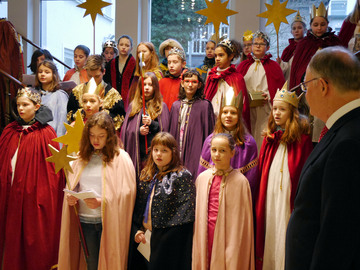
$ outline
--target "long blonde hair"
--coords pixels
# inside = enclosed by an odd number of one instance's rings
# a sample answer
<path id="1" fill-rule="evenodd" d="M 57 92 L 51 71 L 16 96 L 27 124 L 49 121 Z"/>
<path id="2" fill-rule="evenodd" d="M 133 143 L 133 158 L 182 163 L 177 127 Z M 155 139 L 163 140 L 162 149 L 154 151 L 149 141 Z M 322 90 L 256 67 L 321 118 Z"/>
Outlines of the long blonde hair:
<path id="1" fill-rule="evenodd" d="M 144 70 L 149 71 L 154 69 L 158 67 L 159 63 L 159 58 L 157 54 L 156 53 L 154 45 L 150 42 L 140 42 L 137 47 L 136 54 L 136 66 L 134 76 L 140 76 L 140 69 L 139 62 L 140 62 L 139 58 L 138 49 L 140 45 L 144 45 L 145 46 L 149 49 L 150 53 L 150 57 L 148 61 L 145 64 Z"/>
<path id="2" fill-rule="evenodd" d="M 160 93 L 158 80 L 156 76 L 153 72 L 146 72 L 144 76 L 144 80 L 148 78 L 151 78 L 153 90 L 153 97 L 147 101 L 146 102 L 146 110 L 149 115 L 151 119 L 155 119 L 161 114 L 162 110 L 162 101 L 163 101 L 161 93 Z M 130 114 L 129 117 L 133 117 L 135 115 L 140 112 L 143 106 L 142 99 L 142 83 L 140 78 L 138 82 L 138 83 L 132 103 L 132 109 Z"/>

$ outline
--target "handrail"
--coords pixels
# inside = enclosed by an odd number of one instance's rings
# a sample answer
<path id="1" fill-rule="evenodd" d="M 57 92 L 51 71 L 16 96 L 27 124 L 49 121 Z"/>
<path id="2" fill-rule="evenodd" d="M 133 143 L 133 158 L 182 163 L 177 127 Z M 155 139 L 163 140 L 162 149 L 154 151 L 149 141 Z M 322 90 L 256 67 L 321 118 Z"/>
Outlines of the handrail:
<path id="1" fill-rule="evenodd" d="M 0 73 L 4 75 L 11 80 L 19 85 L 23 87 L 25 87 L 27 86 L 20 81 L 5 71 L 0 68 Z"/>
<path id="2" fill-rule="evenodd" d="M 21 34 L 20 34 L 22 37 L 22 39 L 29 43 L 33 46 L 37 48 L 38 49 L 43 49 L 37 45 L 30 40 L 26 38 L 26 37 Z M 66 67 L 66 68 L 70 69 L 72 68 L 57 58 L 53 56 L 52 55 L 53 59 L 54 59 L 58 62 Z"/>

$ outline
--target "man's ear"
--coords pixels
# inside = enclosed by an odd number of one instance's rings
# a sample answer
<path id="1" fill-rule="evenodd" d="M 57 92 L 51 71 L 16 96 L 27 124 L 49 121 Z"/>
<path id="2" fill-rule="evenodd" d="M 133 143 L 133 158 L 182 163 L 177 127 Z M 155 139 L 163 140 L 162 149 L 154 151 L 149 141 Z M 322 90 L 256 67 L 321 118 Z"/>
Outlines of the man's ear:
<path id="1" fill-rule="evenodd" d="M 322 96 L 326 96 L 328 93 L 329 89 L 329 85 L 327 81 L 325 79 L 321 78 L 320 77 L 319 81 L 321 89 Z"/>

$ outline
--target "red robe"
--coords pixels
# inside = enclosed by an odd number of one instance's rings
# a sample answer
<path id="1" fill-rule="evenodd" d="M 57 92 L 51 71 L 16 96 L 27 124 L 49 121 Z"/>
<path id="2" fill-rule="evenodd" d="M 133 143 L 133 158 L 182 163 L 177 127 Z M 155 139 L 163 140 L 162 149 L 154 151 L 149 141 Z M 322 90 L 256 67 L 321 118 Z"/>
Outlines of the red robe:
<path id="1" fill-rule="evenodd" d="M 245 82 L 243 77 L 236 69 L 234 65 L 231 65 L 230 67 L 222 72 L 217 76 L 217 66 L 213 67 L 210 71 L 208 75 L 204 91 L 205 98 L 211 102 L 216 93 L 218 89 L 218 84 L 221 79 L 225 81 L 229 86 L 233 87 L 235 92 L 238 93 L 242 92 L 243 96 L 243 106 L 242 115 L 246 125 L 249 131 L 251 131 L 250 118 L 250 110 L 248 96 Z"/>
<path id="2" fill-rule="evenodd" d="M 169 112 L 171 109 L 171 107 L 173 103 L 177 100 L 178 100 L 179 91 L 180 87 L 181 79 L 179 76 L 178 78 L 166 77 L 167 78 L 162 78 L 159 82 L 160 91 L 163 97 L 163 102 L 168 106 Z"/>
<path id="3" fill-rule="evenodd" d="M 340 40 L 342 45 L 347 48 L 350 40 L 354 35 L 355 27 L 356 29 L 356 24 L 351 23 L 351 22 L 346 19 L 345 19 L 343 23 L 338 36 Z"/>
<path id="4" fill-rule="evenodd" d="M 259 168 L 261 175 L 258 197 L 257 195 L 255 208 L 256 214 L 256 244 L 255 242 L 256 269 L 262 269 L 264 251 L 265 237 L 266 199 L 268 179 L 270 168 L 274 157 L 277 151 L 283 133 L 281 130 L 274 133 L 272 138 L 264 138 L 259 156 Z M 294 201 L 300 175 L 303 166 L 313 148 L 311 136 L 302 134 L 300 142 L 297 141 L 291 144 L 287 144 L 288 158 L 288 164 L 291 181 L 291 186 L 290 207 L 292 212 L 294 205 Z"/>
<path id="5" fill-rule="evenodd" d="M 272 56 L 271 54 L 267 54 L 260 60 L 265 70 L 268 87 L 269 92 L 271 100 L 271 105 L 274 97 L 278 89 L 281 89 L 285 82 L 285 79 L 282 71 L 278 63 L 270 59 Z M 237 69 L 241 74 L 243 76 L 245 76 L 249 68 L 255 61 L 252 56 L 246 60 L 240 63 Z"/>
<path id="6" fill-rule="evenodd" d="M 289 61 L 294 54 L 295 48 L 296 50 L 296 45 L 299 43 L 295 41 L 294 38 L 290 38 L 289 41 L 289 45 L 284 49 L 282 54 L 281 56 L 281 60 L 285 62 L 289 62 Z"/>
<path id="7" fill-rule="evenodd" d="M 290 81 L 289 89 L 290 89 L 301 83 L 307 67 L 313 55 L 320 49 L 332 46 L 341 45 L 340 39 L 332 32 L 330 27 L 330 31 L 326 33 L 320 38 L 316 37 L 309 29 L 307 33 L 307 36 L 300 41 L 296 47 L 292 64 L 291 66 Z"/>
<path id="8" fill-rule="evenodd" d="M 54 164 L 44 160 L 51 155 L 48 144 L 52 145 L 58 149 L 60 144 L 52 141 L 56 134 L 52 127 L 35 122 L 31 127 L 24 129 L 16 122 L 11 122 L 4 130 L 0 139 L 0 221 L 0 255 L 4 256 L 0 262 L 4 269 L 11 270 L 25 269 L 30 270 L 47 270 L 57 263 L 60 232 L 61 213 L 65 181 L 63 173 L 55 174 Z M 15 153 L 18 147 L 17 159 L 12 186 L 11 183 L 12 173 L 11 160 Z"/>

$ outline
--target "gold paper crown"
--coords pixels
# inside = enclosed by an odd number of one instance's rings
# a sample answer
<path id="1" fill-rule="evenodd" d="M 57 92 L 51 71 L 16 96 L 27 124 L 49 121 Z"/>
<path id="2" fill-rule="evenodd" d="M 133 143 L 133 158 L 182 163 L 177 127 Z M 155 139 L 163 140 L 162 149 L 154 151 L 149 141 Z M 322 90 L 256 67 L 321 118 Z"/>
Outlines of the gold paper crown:
<path id="1" fill-rule="evenodd" d="M 303 18 L 300 14 L 299 10 L 298 9 L 296 16 L 294 18 L 293 22 L 300 22 L 305 23 L 303 20 Z"/>
<path id="2" fill-rule="evenodd" d="M 253 32 L 250 30 L 248 30 L 244 32 L 243 37 L 243 41 L 252 41 L 253 37 Z"/>
<path id="3" fill-rule="evenodd" d="M 286 85 L 288 84 L 287 81 L 286 81 L 281 90 L 278 90 L 273 100 L 283 101 L 292 105 L 297 108 L 299 103 L 300 95 L 298 98 L 295 92 L 291 92 L 287 91 L 288 86 Z"/>
<path id="4" fill-rule="evenodd" d="M 218 45 L 222 45 L 230 49 L 232 53 L 233 51 L 234 53 L 234 47 L 232 43 L 229 39 L 225 39 L 221 40 L 218 44 Z"/>
<path id="5" fill-rule="evenodd" d="M 225 92 L 227 93 L 223 96 L 222 97 L 221 104 L 221 108 L 225 107 L 226 106 L 232 106 L 237 108 L 241 111 L 242 111 L 243 97 L 241 92 L 237 95 L 232 87 L 231 87 Z"/>
<path id="6" fill-rule="evenodd" d="M 31 100 L 37 104 L 41 104 L 41 96 L 39 92 L 33 88 L 26 87 L 19 90 L 18 89 L 17 97 L 25 97 Z"/>
<path id="7" fill-rule="evenodd" d="M 178 55 L 182 60 L 186 61 L 186 56 L 184 50 L 180 49 L 176 47 L 172 47 L 174 48 L 170 49 L 169 54 L 168 52 L 168 56 L 174 54 Z"/>
<path id="8" fill-rule="evenodd" d="M 83 94 L 87 93 L 92 94 L 94 94 L 100 97 L 102 96 L 102 94 L 104 87 L 102 83 L 101 82 L 98 86 L 96 83 L 94 78 L 91 78 L 88 82 L 88 83 L 84 85 L 83 92 Z"/>
<path id="9" fill-rule="evenodd" d="M 316 17 L 324 17 L 326 20 L 328 16 L 328 11 L 325 6 L 323 2 L 321 2 L 318 8 L 313 4 L 310 16 L 310 20 L 312 20 Z"/>

